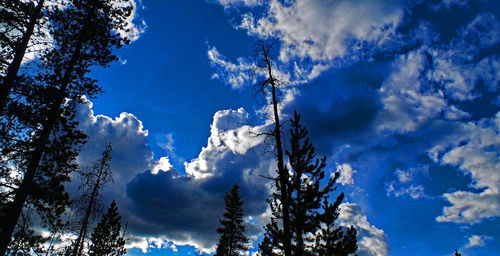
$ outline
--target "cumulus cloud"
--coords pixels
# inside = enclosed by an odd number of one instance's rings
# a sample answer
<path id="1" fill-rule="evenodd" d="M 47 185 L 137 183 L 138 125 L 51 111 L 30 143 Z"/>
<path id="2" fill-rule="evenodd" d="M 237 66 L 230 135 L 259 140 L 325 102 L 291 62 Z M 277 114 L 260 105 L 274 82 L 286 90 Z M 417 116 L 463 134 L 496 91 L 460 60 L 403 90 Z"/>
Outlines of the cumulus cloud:
<path id="1" fill-rule="evenodd" d="M 112 118 L 102 115 L 95 115 L 92 109 L 92 102 L 85 100 L 85 102 L 79 106 L 77 117 L 79 121 L 79 128 L 83 130 L 88 136 L 88 141 L 83 147 L 78 159 L 79 163 L 84 166 L 91 165 L 99 156 L 109 142 L 113 146 L 111 168 L 113 173 L 114 185 L 108 188 L 113 197 L 108 200 L 123 198 L 126 184 L 130 182 L 137 174 L 150 167 L 153 162 L 153 154 L 150 148 L 147 144 L 148 140 L 148 131 L 144 129 L 142 123 L 137 117 L 132 114 L 123 112 L 118 117 Z"/>
<path id="2" fill-rule="evenodd" d="M 274 162 L 271 155 L 263 155 L 264 149 L 262 138 L 254 136 L 251 132 L 258 132 L 260 128 L 247 125 L 248 113 L 242 108 L 235 110 L 221 110 L 216 113 L 211 127 L 211 135 L 207 142 L 207 146 L 203 148 L 197 158 L 185 164 L 186 175 L 180 175 L 175 169 L 154 173 L 147 171 L 137 175 L 127 187 L 127 196 L 131 199 L 129 225 L 138 237 L 146 238 L 151 237 L 164 237 L 178 245 L 191 245 L 203 252 L 210 252 L 214 250 L 217 239 L 216 229 L 223 210 L 223 194 L 235 183 L 239 183 L 244 203 L 244 211 L 250 222 L 248 227 L 249 235 L 256 237 L 264 223 L 250 221 L 252 219 L 263 220 L 260 216 L 266 212 L 267 206 L 266 198 L 268 193 L 267 181 L 258 174 L 267 175 L 274 169 Z"/>
<path id="3" fill-rule="evenodd" d="M 341 210 L 339 215 L 340 225 L 345 226 L 350 226 L 352 225 L 356 228 L 358 236 L 358 249 L 357 254 L 361 256 L 388 256 L 388 246 L 385 240 L 386 236 L 383 230 L 379 229 L 370 223 L 367 218 L 363 213 L 360 207 L 356 204 L 347 202 L 340 205 Z"/>
<path id="4" fill-rule="evenodd" d="M 196 178 L 202 178 L 214 175 L 217 175 L 218 170 L 214 168 L 214 164 L 228 156 L 235 155 L 244 155 L 250 149 L 262 143 L 264 137 L 256 135 L 262 132 L 263 127 L 254 127 L 242 124 L 248 120 L 248 114 L 242 107 L 237 110 L 221 110 L 215 113 L 211 127 L 211 135 L 208 140 L 207 146 L 202 148 L 199 157 L 185 164 L 186 173 Z"/>
<path id="5" fill-rule="evenodd" d="M 339 183 L 345 186 L 346 185 L 352 185 L 354 184 L 353 175 L 358 171 L 354 170 L 350 164 L 344 163 L 346 164 L 337 165 L 337 171 L 340 172 L 340 176 L 337 181 L 337 183 Z"/>

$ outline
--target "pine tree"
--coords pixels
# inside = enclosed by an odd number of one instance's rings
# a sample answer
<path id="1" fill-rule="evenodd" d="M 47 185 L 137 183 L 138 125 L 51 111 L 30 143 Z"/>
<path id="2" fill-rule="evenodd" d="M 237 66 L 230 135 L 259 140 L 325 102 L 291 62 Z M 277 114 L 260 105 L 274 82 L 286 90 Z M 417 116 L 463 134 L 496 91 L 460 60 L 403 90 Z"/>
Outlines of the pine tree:
<path id="1" fill-rule="evenodd" d="M 326 200 L 324 200 L 322 208 L 324 213 L 320 215 L 320 220 L 322 224 L 321 229 L 316 235 L 315 246 L 313 249 L 314 255 L 323 256 L 335 255 L 338 256 L 346 256 L 357 251 L 357 237 L 356 239 L 357 231 L 353 226 L 347 228 L 338 226 L 335 222 L 339 215 L 339 206 L 343 199 L 343 194 L 341 194 L 334 203 L 331 203 Z"/>
<path id="2" fill-rule="evenodd" d="M 102 218 L 93 232 L 91 236 L 91 244 L 89 250 L 89 256 L 118 256 L 126 254 L 125 243 L 124 231 L 122 231 L 121 217 L 118 212 L 117 202 L 113 201 L 106 214 Z"/>
<path id="3" fill-rule="evenodd" d="M 58 143 L 54 144 L 55 155 L 65 154 L 69 147 L 71 157 L 78 153 L 79 147 L 83 142 L 76 129 L 77 123 L 74 119 L 77 105 L 82 102 L 82 95 L 92 97 L 101 91 L 95 80 L 87 76 L 90 71 L 90 67 L 96 65 L 107 67 L 110 62 L 118 58 L 111 53 L 113 49 L 129 42 L 128 38 L 122 38 L 117 31 L 123 30 L 127 24 L 126 20 L 131 14 L 131 5 L 125 0 L 114 1 L 108 0 L 73 0 L 61 8 L 56 7 L 49 13 L 51 22 L 50 28 L 55 46 L 51 49 L 44 52 L 40 59 L 41 67 L 44 71 L 35 78 L 36 86 L 24 89 L 30 92 L 39 91 L 45 101 L 40 103 L 35 116 L 28 116 L 32 129 L 24 140 L 24 148 L 20 147 L 12 149 L 12 155 L 21 155 L 20 161 L 22 180 L 13 190 L 12 200 L 2 210 L 3 223 L 0 227 L 0 256 L 4 255 L 5 251 L 13 233 L 18 219 L 27 199 L 35 194 L 37 182 L 44 164 L 54 165 L 48 157 L 52 138 L 60 136 L 60 131 L 67 133 L 72 143 Z M 28 102 L 37 102 L 38 94 L 30 93 L 19 103 Z M 69 179 L 69 175 L 62 175 L 59 180 Z M 29 104 L 25 104 L 27 110 L 34 108 Z M 43 182 L 38 185 L 46 186 L 51 185 Z"/>
<path id="4" fill-rule="evenodd" d="M 224 214 L 224 218 L 220 220 L 221 226 L 216 231 L 221 235 L 218 243 L 216 252 L 214 256 L 236 256 L 243 255 L 248 248 L 245 244 L 249 241 L 245 234 L 246 228 L 243 222 L 243 217 L 244 215 L 242 207 L 243 203 L 239 191 L 239 187 L 236 183 L 229 192 L 227 192 L 225 196 L 225 207 L 226 211 Z"/>
<path id="5" fill-rule="evenodd" d="M 338 207 L 343 198 L 343 192 L 338 196 L 335 203 L 329 203 L 329 193 L 336 189 L 334 185 L 339 175 L 338 171 L 324 186 L 320 184 L 325 177 L 326 158 L 319 159 L 315 158 L 314 148 L 307 137 L 307 130 L 300 125 L 300 115 L 295 112 L 294 117 L 291 121 L 290 138 L 290 144 L 291 150 L 286 152 L 291 170 L 286 170 L 290 173 L 287 185 L 288 191 L 290 219 L 292 252 L 293 255 L 310 255 L 314 253 L 318 255 L 338 255 L 336 254 L 323 253 L 325 246 L 330 253 L 330 244 L 323 245 L 324 240 L 331 242 L 335 247 L 336 252 L 347 251 L 352 254 L 356 249 L 356 231 L 352 226 L 344 235 L 341 228 L 334 227 L 334 222 L 338 215 Z M 279 187 L 282 183 L 275 179 L 276 190 L 269 201 L 272 212 L 271 222 L 266 226 L 265 240 L 259 245 L 262 255 L 281 255 L 284 251 L 284 242 L 286 238 L 282 226 L 278 224 L 283 222 L 284 217 L 282 213 L 285 206 L 279 202 L 281 197 Z M 323 204 L 323 210 L 320 209 Z"/>
<path id="6" fill-rule="evenodd" d="M 2 78 L 0 90 L 0 112 L 3 110 L 7 103 L 8 96 L 18 77 L 18 73 L 23 59 L 28 49 L 28 45 L 34 34 L 39 34 L 41 30 L 35 30 L 41 19 L 41 13 L 46 0 L 39 0 L 35 2 L 31 1 L 7 0 L 0 0 L 0 6 L 3 6 L 0 10 L 0 61 L 1 73 L 6 75 Z"/>

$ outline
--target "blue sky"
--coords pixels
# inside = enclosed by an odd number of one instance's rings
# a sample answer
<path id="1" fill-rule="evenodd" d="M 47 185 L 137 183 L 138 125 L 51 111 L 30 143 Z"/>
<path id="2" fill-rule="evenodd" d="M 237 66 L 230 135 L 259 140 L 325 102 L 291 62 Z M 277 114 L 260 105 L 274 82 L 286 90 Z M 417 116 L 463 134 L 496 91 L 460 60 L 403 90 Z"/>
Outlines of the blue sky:
<path id="1" fill-rule="evenodd" d="M 116 51 L 121 60 L 106 69 L 96 69 L 92 72 L 106 93 L 81 105 L 79 115 L 81 127 L 90 137 L 79 159 L 83 163 L 91 161 L 110 140 L 114 146 L 112 166 L 116 184 L 105 188 L 105 200 L 117 199 L 121 213 L 130 224 L 129 255 L 186 255 L 212 252 L 218 237 L 215 231 L 223 209 L 223 194 L 236 182 L 241 185 L 250 235 L 257 245 L 268 216 L 266 198 L 268 187 L 259 174 L 271 175 L 276 165 L 262 138 L 249 134 L 269 129 L 265 99 L 253 97 L 253 85 L 259 74 L 252 74 L 255 58 L 255 42 L 262 39 L 279 41 L 274 49 L 276 74 L 288 83 L 283 89 L 282 118 L 287 118 L 295 110 L 300 112 L 319 156 L 324 155 L 328 157 L 328 172 L 341 171 L 338 189 L 346 193 L 339 224 L 357 226 L 360 255 L 451 255 L 456 247 L 465 255 L 495 255 L 500 249 L 500 95 L 499 91 L 500 7 L 493 1 L 444 0 L 440 1 L 382 1 L 364 0 L 346 1 L 183 0 L 181 1 L 136 1 L 134 42 Z"/>

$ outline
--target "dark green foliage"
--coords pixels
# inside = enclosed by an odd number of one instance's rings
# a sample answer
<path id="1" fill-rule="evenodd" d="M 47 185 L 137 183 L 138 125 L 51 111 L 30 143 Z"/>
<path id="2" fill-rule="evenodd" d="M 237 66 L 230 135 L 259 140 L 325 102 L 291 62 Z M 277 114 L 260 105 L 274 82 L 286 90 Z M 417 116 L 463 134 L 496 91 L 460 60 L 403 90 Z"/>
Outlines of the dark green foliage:
<path id="1" fill-rule="evenodd" d="M 342 192 L 333 204 L 329 202 L 329 193 L 336 189 L 334 185 L 339 175 L 338 171 L 333 177 L 330 177 L 325 185 L 320 185 L 325 176 L 326 158 L 316 159 L 314 152 L 314 148 L 307 137 L 307 130 L 300 125 L 300 116 L 296 113 L 291 121 L 290 140 L 290 151 L 285 151 L 291 168 L 287 184 L 288 192 L 290 218 L 292 255 L 347 255 L 356 251 L 356 230 L 352 227 L 344 231 L 339 227 L 335 227 L 335 221 L 338 216 L 338 207 L 344 197 Z M 283 216 L 283 205 L 280 201 L 280 187 L 282 183 L 277 178 L 274 183 L 276 189 L 269 201 L 272 212 L 271 222 L 266 226 L 266 233 L 264 239 L 259 246 L 262 255 L 283 255 L 285 235 L 281 223 Z"/>
<path id="2" fill-rule="evenodd" d="M 246 228 L 243 222 L 243 217 L 244 215 L 242 207 L 243 203 L 239 191 L 239 187 L 236 183 L 229 192 L 227 192 L 225 196 L 225 207 L 226 211 L 224 214 L 224 218 L 220 220 L 221 226 L 216 231 L 221 235 L 216 250 L 215 256 L 235 256 L 242 255 L 249 248 L 245 245 L 248 241 L 248 239 L 245 235 Z"/>
<path id="3" fill-rule="evenodd" d="M 93 232 L 91 236 L 91 244 L 89 250 L 89 256 L 117 256 L 126 254 L 124 233 L 122 230 L 121 218 L 118 212 L 117 202 L 113 201 L 106 214 L 102 218 Z"/>
<path id="4" fill-rule="evenodd" d="M 460 252 L 459 254 L 456 248 L 455 250 L 455 254 L 453 255 L 457 256 L 461 256 Z"/>

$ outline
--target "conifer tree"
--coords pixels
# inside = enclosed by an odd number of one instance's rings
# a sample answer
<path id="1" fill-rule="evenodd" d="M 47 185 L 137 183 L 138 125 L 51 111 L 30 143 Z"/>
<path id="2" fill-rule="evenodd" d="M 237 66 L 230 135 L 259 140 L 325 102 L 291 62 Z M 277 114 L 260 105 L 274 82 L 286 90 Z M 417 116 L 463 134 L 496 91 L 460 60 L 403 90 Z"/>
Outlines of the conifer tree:
<path id="1" fill-rule="evenodd" d="M 117 202 L 113 201 L 109 208 L 107 212 L 102 218 L 94 230 L 91 236 L 91 244 L 89 250 L 89 256 L 118 256 L 126 254 L 125 243 L 125 232 L 122 230 L 121 217 L 118 212 Z"/>
<path id="2" fill-rule="evenodd" d="M 34 34 L 39 34 L 43 30 L 35 28 L 40 24 L 42 12 L 46 0 L 30 1 L 8 0 L 0 0 L 0 31 L 0 63 L 2 78 L 0 85 L 0 111 L 1 113 L 6 105 L 8 96 L 18 77 L 18 73 L 23 59 L 28 49 L 28 45 Z"/>
<path id="3" fill-rule="evenodd" d="M 287 183 L 288 191 L 291 233 L 292 255 L 311 255 L 315 252 L 319 255 L 338 255 L 336 254 L 323 254 L 323 250 L 317 248 L 324 248 L 322 241 L 326 240 L 334 244 L 338 252 L 345 250 L 350 253 L 356 251 L 356 230 L 352 227 L 348 230 L 347 234 L 343 234 L 341 228 L 334 227 L 335 221 L 338 215 L 338 207 L 343 198 L 343 192 L 338 196 L 335 203 L 329 203 L 329 193 L 336 189 L 334 185 L 339 175 L 338 171 L 334 176 L 329 178 L 327 183 L 322 187 L 321 182 L 325 177 L 326 158 L 316 159 L 314 152 L 314 148 L 307 137 L 307 130 L 300 125 L 300 115 L 295 112 L 294 117 L 291 121 L 290 138 L 290 151 L 286 151 L 291 170 L 287 170 L 290 176 Z M 276 190 L 269 201 L 272 212 L 271 222 L 265 227 L 266 231 L 265 237 L 259 246 L 262 255 L 284 255 L 284 242 L 286 238 L 282 226 L 278 224 L 284 221 L 283 211 L 284 205 L 280 203 L 279 187 L 281 183 L 275 179 Z M 322 203 L 324 207 L 321 211 Z"/>
<path id="4" fill-rule="evenodd" d="M 227 192 L 225 196 L 225 207 L 226 211 L 224 214 L 224 218 L 220 220 L 221 225 L 216 231 L 221 235 L 216 250 L 215 256 L 236 256 L 243 255 L 248 248 L 245 244 L 249 241 L 245 234 L 246 228 L 243 222 L 243 217 L 244 215 L 242 207 L 243 203 L 239 191 L 239 187 L 236 183 L 229 192 Z"/>
<path id="5" fill-rule="evenodd" d="M 54 9 L 50 14 L 52 36 L 54 41 L 54 48 L 47 50 L 39 60 L 44 71 L 35 79 L 36 83 L 35 90 L 40 91 L 41 98 L 46 102 L 40 102 L 38 112 L 33 117 L 27 116 L 31 124 L 32 130 L 28 132 L 28 138 L 24 140 L 24 148 L 18 147 L 11 151 L 13 155 L 19 154 L 22 179 L 13 190 L 12 200 L 8 201 L 6 207 L 2 207 L 3 222 L 0 226 L 0 256 L 4 255 L 5 251 L 13 233 L 18 219 L 27 199 L 34 194 L 43 164 L 53 165 L 49 156 L 51 139 L 59 136 L 62 129 L 69 135 L 70 143 L 53 144 L 55 148 L 55 154 L 63 154 L 67 153 L 66 149 L 70 149 L 70 156 L 77 155 L 79 148 L 83 142 L 76 129 L 77 123 L 75 119 L 76 106 L 82 102 L 82 95 L 92 97 L 101 91 L 95 80 L 87 76 L 90 71 L 90 67 L 96 65 L 107 67 L 110 62 L 118 58 L 111 53 L 113 49 L 129 42 L 127 38 L 121 37 L 118 31 L 124 31 L 127 24 L 126 19 L 130 16 L 132 8 L 127 0 L 71 0 L 63 7 Z M 20 102 L 38 101 L 37 94 L 31 93 Z M 70 177 L 64 173 L 55 187 L 65 189 L 59 184 Z M 31 109 L 31 105 L 26 104 L 26 109 Z M 51 185 L 44 182 L 42 186 Z M 32 92 L 31 87 L 25 89 Z"/>
<path id="6" fill-rule="evenodd" d="M 313 249 L 314 255 L 323 256 L 335 255 L 338 256 L 346 256 L 357 251 L 357 237 L 356 239 L 357 231 L 353 226 L 347 228 L 338 226 L 335 222 L 339 215 L 339 206 L 343 199 L 343 194 L 341 194 L 334 203 L 331 203 L 326 200 L 323 201 L 323 207 L 322 205 L 323 212 L 320 216 L 320 223 L 322 223 L 320 231 L 316 234 L 315 245 Z"/>

